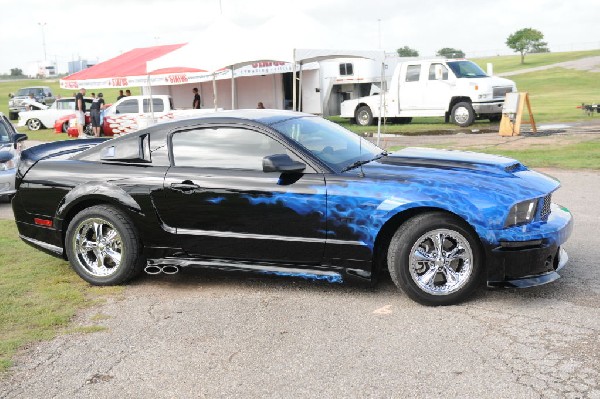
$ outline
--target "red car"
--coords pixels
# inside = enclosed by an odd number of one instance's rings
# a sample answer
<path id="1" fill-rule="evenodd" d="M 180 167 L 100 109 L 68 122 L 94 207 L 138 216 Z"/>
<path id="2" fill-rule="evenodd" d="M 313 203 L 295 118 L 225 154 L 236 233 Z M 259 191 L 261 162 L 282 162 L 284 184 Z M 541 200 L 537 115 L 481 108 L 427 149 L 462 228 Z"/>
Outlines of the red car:
<path id="1" fill-rule="evenodd" d="M 79 135 L 76 122 L 76 115 L 72 114 L 68 121 L 68 125 L 67 132 L 68 136 L 71 137 L 77 138 Z M 85 112 L 85 118 L 84 133 L 87 135 L 92 135 L 91 118 L 89 112 Z M 55 132 L 56 130 L 56 123 L 55 125 Z"/>
<path id="2" fill-rule="evenodd" d="M 75 114 L 68 114 L 70 115 L 65 115 L 61 117 L 56 120 L 54 125 L 54 129 L 56 133 L 67 133 L 68 131 L 69 125 L 69 121 L 74 118 L 75 118 Z"/>

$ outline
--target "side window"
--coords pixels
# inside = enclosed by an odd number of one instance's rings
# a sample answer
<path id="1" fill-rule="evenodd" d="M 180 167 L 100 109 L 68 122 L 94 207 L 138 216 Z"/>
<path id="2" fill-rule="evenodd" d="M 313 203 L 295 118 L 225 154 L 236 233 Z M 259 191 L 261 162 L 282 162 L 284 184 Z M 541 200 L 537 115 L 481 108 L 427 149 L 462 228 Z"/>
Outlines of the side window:
<path id="1" fill-rule="evenodd" d="M 175 166 L 186 166 L 207 168 L 240 169 L 259 171 L 263 171 L 262 162 L 263 157 L 270 155 L 288 153 L 283 145 L 263 134 L 258 132 L 241 128 L 224 128 L 209 128 L 192 130 L 175 133 L 172 137 L 173 159 Z"/>
<path id="2" fill-rule="evenodd" d="M 429 70 L 429 80 L 437 80 L 436 77 L 436 67 L 440 69 L 441 69 L 442 74 L 441 76 L 441 80 L 448 80 L 448 69 L 445 65 L 441 64 L 431 64 Z"/>
<path id="3" fill-rule="evenodd" d="M 353 75 L 353 64 L 351 63 L 340 63 L 339 68 L 340 66 L 340 75 L 342 76 L 349 75 Z"/>
<path id="4" fill-rule="evenodd" d="M 405 82 L 414 82 L 419 81 L 419 78 L 421 69 L 421 65 L 408 65 L 407 67 L 406 78 Z"/>
<path id="5" fill-rule="evenodd" d="M 163 112 L 164 110 L 164 103 L 162 99 L 158 98 L 154 98 L 152 99 L 153 111 L 156 112 Z M 144 113 L 148 113 L 151 112 L 150 105 L 150 99 L 144 99 L 143 101 L 143 105 Z"/>
<path id="6" fill-rule="evenodd" d="M 119 114 L 135 113 L 139 113 L 139 109 L 138 100 L 136 99 L 130 99 L 124 101 L 116 107 L 116 113 Z"/>

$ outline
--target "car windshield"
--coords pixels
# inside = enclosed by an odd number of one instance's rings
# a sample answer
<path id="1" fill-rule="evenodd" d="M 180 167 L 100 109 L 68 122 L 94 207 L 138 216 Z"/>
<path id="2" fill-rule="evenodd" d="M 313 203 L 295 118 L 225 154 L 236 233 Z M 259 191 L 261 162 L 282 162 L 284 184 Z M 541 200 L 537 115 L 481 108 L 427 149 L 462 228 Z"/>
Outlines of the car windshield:
<path id="1" fill-rule="evenodd" d="M 382 149 L 342 127 L 334 123 L 318 117 L 303 117 L 289 119 L 275 124 L 271 127 L 298 143 L 323 162 L 337 172 L 341 172 L 359 164 L 370 161 L 384 153 Z"/>
<path id="2" fill-rule="evenodd" d="M 470 61 L 452 61 L 447 63 L 451 70 L 453 71 L 457 78 L 470 78 L 487 77 L 488 75 L 476 64 Z"/>
<path id="3" fill-rule="evenodd" d="M 33 95 L 37 95 L 41 94 L 42 90 L 43 89 L 37 88 L 22 88 L 24 89 L 19 89 L 19 90 L 16 95 L 17 96 L 27 96 L 31 93 L 35 94 Z"/>

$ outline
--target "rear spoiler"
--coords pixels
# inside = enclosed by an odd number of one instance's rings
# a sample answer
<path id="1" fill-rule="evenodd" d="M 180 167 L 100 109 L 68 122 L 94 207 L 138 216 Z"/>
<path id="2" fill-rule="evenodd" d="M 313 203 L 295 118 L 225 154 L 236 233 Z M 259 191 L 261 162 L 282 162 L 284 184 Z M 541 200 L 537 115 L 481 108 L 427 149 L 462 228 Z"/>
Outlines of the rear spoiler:
<path id="1" fill-rule="evenodd" d="M 46 143 L 34 146 L 23 151 L 22 152 L 17 174 L 17 181 L 23 178 L 29 169 L 40 160 L 58 157 L 68 157 L 88 149 L 109 140 L 111 138 L 93 138 L 95 139 L 68 140 Z"/>

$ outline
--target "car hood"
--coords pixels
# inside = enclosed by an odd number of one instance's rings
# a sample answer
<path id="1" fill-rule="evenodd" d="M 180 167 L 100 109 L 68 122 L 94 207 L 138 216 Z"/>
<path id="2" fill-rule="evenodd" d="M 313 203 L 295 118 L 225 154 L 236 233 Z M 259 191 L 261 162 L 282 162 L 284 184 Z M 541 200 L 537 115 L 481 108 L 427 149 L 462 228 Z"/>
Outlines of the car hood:
<path id="1" fill-rule="evenodd" d="M 445 186 L 453 189 L 466 188 L 476 188 L 480 191 L 488 190 L 496 196 L 501 195 L 506 198 L 507 202 L 513 202 L 522 199 L 540 197 L 556 190 L 560 185 L 558 181 L 548 176 L 530 170 L 518 161 L 507 157 L 471 152 L 422 148 L 406 148 L 365 165 L 362 170 L 366 177 L 385 180 L 394 179 L 428 182 L 437 186 Z"/>

